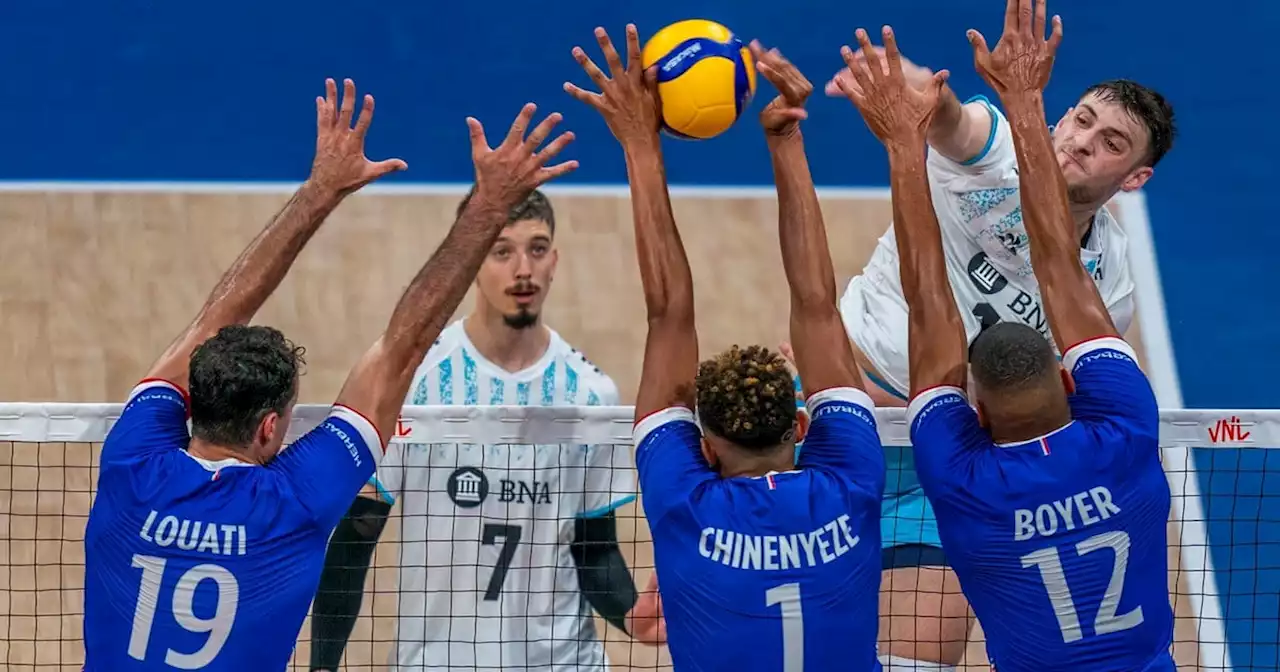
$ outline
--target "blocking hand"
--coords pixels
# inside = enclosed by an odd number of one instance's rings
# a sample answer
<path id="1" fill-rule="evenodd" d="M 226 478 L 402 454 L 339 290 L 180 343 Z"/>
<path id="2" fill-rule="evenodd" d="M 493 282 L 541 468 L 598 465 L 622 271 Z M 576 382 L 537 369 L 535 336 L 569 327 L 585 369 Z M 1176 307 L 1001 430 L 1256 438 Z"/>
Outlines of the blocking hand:
<path id="1" fill-rule="evenodd" d="M 406 169 L 407 165 L 402 159 L 371 161 L 364 155 L 364 140 L 373 118 L 374 98 L 366 93 L 360 114 L 353 129 L 352 124 L 356 93 L 355 84 L 351 79 L 344 80 L 344 89 L 340 107 L 334 79 L 326 79 L 326 96 L 316 98 L 317 118 L 317 133 L 316 150 L 309 181 L 323 188 L 344 196 L 389 173 Z"/>
<path id="2" fill-rule="evenodd" d="M 753 40 L 749 46 L 757 69 L 780 93 L 763 110 L 760 116 L 761 124 L 769 135 L 785 136 L 795 132 L 798 128 L 798 122 L 807 118 L 807 112 L 803 106 L 814 89 L 811 82 L 790 62 L 776 48 L 765 51 L 759 41 Z"/>
<path id="3" fill-rule="evenodd" d="M 865 30 L 858 29 L 856 35 L 865 59 L 859 61 L 848 46 L 842 47 L 841 53 L 855 80 L 856 87 L 838 78 L 837 85 L 858 109 L 870 130 L 884 143 L 923 141 L 929 125 L 936 110 L 939 96 L 949 74 L 946 69 L 933 74 L 928 85 L 923 90 L 909 84 L 904 74 L 900 55 L 892 29 L 886 25 L 882 30 L 886 63 L 882 64 L 878 51 L 873 48 Z"/>
<path id="4" fill-rule="evenodd" d="M 1044 38 L 1046 23 L 1046 0 L 1007 0 L 1003 33 L 994 50 L 988 50 L 986 41 L 979 31 L 971 29 L 966 33 L 974 51 L 974 61 L 977 71 L 1001 97 L 1011 94 L 1042 91 L 1049 81 L 1056 53 L 1062 39 L 1063 32 L 1061 18 L 1055 15 L 1052 20 L 1052 31 L 1048 40 Z"/>
<path id="5" fill-rule="evenodd" d="M 539 152 L 539 148 L 562 118 L 559 113 L 553 113 L 546 118 L 526 136 L 526 131 L 537 107 L 529 102 L 523 108 L 513 123 L 502 143 L 497 148 L 490 148 L 481 123 L 473 117 L 467 117 L 472 149 L 472 159 L 475 167 L 477 195 L 508 208 L 516 205 L 525 199 L 532 190 L 553 179 L 575 170 L 578 166 L 578 161 L 568 161 L 550 166 L 545 165 L 575 138 L 572 132 L 564 132 Z"/>
<path id="6" fill-rule="evenodd" d="M 599 89 L 601 93 L 591 93 L 567 81 L 563 89 L 576 99 L 593 107 L 601 114 L 616 139 L 625 147 L 633 142 L 656 139 L 660 127 L 661 115 L 656 79 L 656 66 L 645 70 L 642 66 L 641 50 L 637 30 L 634 24 L 628 24 L 626 28 L 627 60 L 625 66 L 605 30 L 599 26 L 595 30 L 595 36 L 611 73 L 609 77 L 587 56 L 581 47 L 574 47 L 571 54 Z"/>

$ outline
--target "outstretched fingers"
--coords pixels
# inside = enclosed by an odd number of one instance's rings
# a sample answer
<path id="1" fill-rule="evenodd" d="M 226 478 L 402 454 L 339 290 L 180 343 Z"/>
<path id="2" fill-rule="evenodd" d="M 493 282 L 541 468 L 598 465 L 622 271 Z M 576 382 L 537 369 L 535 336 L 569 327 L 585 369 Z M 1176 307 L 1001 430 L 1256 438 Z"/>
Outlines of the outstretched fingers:
<path id="1" fill-rule="evenodd" d="M 474 159 L 492 150 L 488 144 L 483 127 L 479 121 L 473 117 L 467 117 L 466 121 L 469 131 L 473 159 Z"/>
<path id="2" fill-rule="evenodd" d="M 882 38 L 890 76 L 896 78 L 903 78 L 902 72 L 903 72 L 902 60 L 893 29 L 886 24 L 882 29 Z"/>
<path id="3" fill-rule="evenodd" d="M 555 127 L 562 119 L 562 115 L 557 112 L 549 115 L 533 129 L 525 141 L 526 147 L 530 153 L 536 152 L 537 148 L 548 138 Z"/>
<path id="4" fill-rule="evenodd" d="M 864 55 L 865 62 L 865 66 L 869 71 L 869 75 L 873 81 L 876 81 L 885 74 L 883 68 L 878 52 L 874 49 L 870 41 L 868 33 L 863 29 L 859 28 L 856 33 L 856 36 L 860 46 L 860 53 Z"/>
<path id="5" fill-rule="evenodd" d="M 861 107 L 865 100 L 864 93 L 870 85 L 868 78 L 870 74 L 865 71 L 865 66 L 857 61 L 851 48 L 846 45 L 841 47 L 841 54 L 853 78 L 853 83 L 843 77 L 836 77 L 835 82 L 839 89 L 857 106 Z"/>
<path id="6" fill-rule="evenodd" d="M 599 90 L 603 91 L 609 82 L 609 79 L 586 53 L 582 48 L 574 46 L 572 53 L 575 60 L 596 86 Z"/>
<path id="7" fill-rule="evenodd" d="M 642 56 L 641 47 L 638 35 L 638 30 L 634 24 L 627 24 L 626 29 L 626 38 L 628 59 L 626 65 L 627 72 L 632 72 L 634 69 L 642 67 Z"/>
<path id="8" fill-rule="evenodd" d="M 575 134 L 571 131 L 566 131 L 558 136 L 541 151 L 536 154 L 537 163 L 543 166 L 558 155 L 565 147 L 575 139 Z"/>
<path id="9" fill-rule="evenodd" d="M 338 123 L 343 130 L 350 130 L 354 111 L 356 91 L 354 81 L 348 78 L 344 80 L 344 89 L 338 119 Z"/>
<path id="10" fill-rule="evenodd" d="M 983 35 L 975 29 L 971 29 L 967 31 L 967 37 L 973 49 L 975 64 L 979 69 L 984 69 L 990 58 L 990 51 Z"/>
<path id="11" fill-rule="evenodd" d="M 513 122 L 503 143 L 504 145 L 517 144 L 524 142 L 526 132 L 528 125 L 537 109 L 535 103 L 526 103 L 521 110 Z"/>
<path id="12" fill-rule="evenodd" d="M 362 108 L 356 121 L 355 132 L 357 138 L 363 141 L 373 120 L 375 103 L 373 95 L 367 94 L 364 97 Z"/>
<path id="13" fill-rule="evenodd" d="M 1060 16 L 1056 15 L 1052 18 L 1052 30 L 1047 45 L 1051 55 L 1055 55 L 1063 39 L 1063 25 Z"/>
<path id="14" fill-rule="evenodd" d="M 604 56 L 613 78 L 618 78 L 623 74 L 624 68 L 618 53 L 614 47 L 611 40 L 603 27 L 597 27 L 595 30 L 595 36 L 599 46 Z"/>

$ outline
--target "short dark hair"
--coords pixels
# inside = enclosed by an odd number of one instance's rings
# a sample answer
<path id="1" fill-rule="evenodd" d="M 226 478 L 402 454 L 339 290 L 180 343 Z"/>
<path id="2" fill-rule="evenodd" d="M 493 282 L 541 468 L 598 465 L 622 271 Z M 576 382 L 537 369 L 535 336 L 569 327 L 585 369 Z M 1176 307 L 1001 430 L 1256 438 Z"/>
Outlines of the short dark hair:
<path id="1" fill-rule="evenodd" d="M 1123 79 L 1114 79 L 1095 84 L 1087 89 L 1081 98 L 1092 94 L 1102 100 L 1119 104 L 1130 115 L 1145 126 L 1149 135 L 1149 147 L 1144 163 L 1153 167 L 1164 157 L 1171 148 L 1177 133 L 1173 108 L 1163 95 L 1152 89 L 1131 80 Z"/>
<path id="2" fill-rule="evenodd" d="M 780 444 L 794 428 L 796 417 L 796 405 L 794 379 L 786 362 L 780 355 L 760 346 L 750 346 L 744 349 L 736 345 L 713 358 L 700 363 L 696 378 L 696 401 L 699 420 L 706 429 L 739 447 L 756 450 L 772 448 Z"/>
<path id="3" fill-rule="evenodd" d="M 1055 353 L 1046 338 L 1032 327 L 1016 322 L 999 322 L 980 333 L 970 347 L 970 365 L 975 382 L 985 391 L 1014 392 L 1036 387 L 1044 381 L 1048 375 L 1057 369 L 1058 363 Z"/>
<path id="4" fill-rule="evenodd" d="M 554 210 L 548 198 L 540 191 L 535 189 L 520 203 L 511 209 L 508 216 L 508 225 L 519 221 L 528 220 L 544 221 L 548 226 L 553 236 L 555 232 L 555 217 Z M 458 205 L 454 217 L 460 217 L 476 193 L 477 188 L 474 184 L 467 194 Z"/>
<path id="5" fill-rule="evenodd" d="M 192 436 L 217 445 L 240 447 L 250 443 L 262 419 L 270 412 L 284 413 L 295 396 L 301 367 L 305 364 L 304 349 L 292 343 L 278 330 L 267 326 L 232 325 L 223 328 L 195 349 L 190 360 L 190 392 Z"/>

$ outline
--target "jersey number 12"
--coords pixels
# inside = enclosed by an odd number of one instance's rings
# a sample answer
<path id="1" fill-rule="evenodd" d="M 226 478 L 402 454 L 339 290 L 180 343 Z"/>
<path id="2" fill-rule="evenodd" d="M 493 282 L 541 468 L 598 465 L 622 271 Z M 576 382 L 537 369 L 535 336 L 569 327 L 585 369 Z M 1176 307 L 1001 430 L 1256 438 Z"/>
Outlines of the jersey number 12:
<path id="1" fill-rule="evenodd" d="M 180 576 L 174 589 L 171 612 L 176 622 L 187 631 L 195 633 L 208 633 L 209 637 L 200 649 L 189 654 L 167 649 L 164 662 L 174 668 L 190 670 L 201 669 L 213 661 L 225 644 L 231 631 L 238 605 L 238 582 L 230 572 L 221 566 L 212 564 L 201 564 L 190 568 Z M 142 555 L 133 555 L 132 566 L 142 570 L 142 574 L 129 643 L 128 652 L 131 657 L 142 662 L 145 658 L 159 601 L 159 594 L 167 559 Z M 194 597 L 197 586 L 206 579 L 216 583 L 217 599 L 213 617 L 205 619 L 194 614 Z"/>
<path id="2" fill-rule="evenodd" d="M 1083 556 L 1094 551 L 1106 548 L 1113 550 L 1115 556 L 1112 574 L 1094 619 L 1094 635 L 1102 635 L 1122 631 L 1135 627 L 1144 621 L 1142 606 L 1137 607 L 1125 614 L 1117 616 L 1120 597 L 1123 591 L 1129 554 L 1129 535 L 1122 531 L 1111 531 L 1096 535 L 1078 543 L 1075 548 L 1078 555 Z M 1083 635 L 1077 611 L 1066 581 L 1064 570 L 1058 550 L 1052 547 L 1048 547 L 1023 556 L 1021 560 L 1023 568 L 1037 566 L 1057 619 L 1064 642 L 1069 643 L 1081 640 Z"/>

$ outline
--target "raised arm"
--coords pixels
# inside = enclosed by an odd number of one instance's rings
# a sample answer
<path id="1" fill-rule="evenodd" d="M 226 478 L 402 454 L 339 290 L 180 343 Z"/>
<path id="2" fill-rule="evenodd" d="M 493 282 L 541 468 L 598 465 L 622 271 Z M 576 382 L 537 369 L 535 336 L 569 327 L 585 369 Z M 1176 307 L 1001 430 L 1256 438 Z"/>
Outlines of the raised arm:
<path id="1" fill-rule="evenodd" d="M 812 90 L 812 84 L 776 49 L 765 51 L 758 42 L 752 42 L 750 47 L 759 72 L 780 92 L 762 111 L 761 118 L 772 160 L 778 197 L 780 245 L 784 268 L 790 290 L 790 335 L 796 367 L 807 398 L 822 390 L 838 387 L 861 387 L 861 379 L 837 306 L 837 289 L 824 224 L 798 121 L 808 117 L 803 107 Z"/>
<path id="2" fill-rule="evenodd" d="M 534 188 L 577 167 L 575 160 L 548 167 L 547 163 L 573 139 L 573 133 L 563 133 L 541 151 L 537 151 L 562 117 L 554 112 L 525 137 L 536 108 L 532 103 L 525 105 L 503 141 L 496 149 L 490 149 L 480 122 L 468 117 L 476 176 L 476 193 L 438 248 L 409 285 L 396 306 L 386 330 L 354 367 L 335 403 L 357 411 L 373 422 L 384 445 L 393 431 L 413 375 L 428 350 L 465 295 L 489 249 L 507 223 L 510 209 L 521 202 Z"/>
<path id="3" fill-rule="evenodd" d="M 596 28 L 595 34 L 611 74 L 607 77 L 580 47 L 574 47 L 573 55 L 602 93 L 590 93 L 566 82 L 565 91 L 599 111 L 624 150 L 630 187 L 638 258 L 649 326 L 635 412 L 637 421 L 651 413 L 673 406 L 693 408 L 698 356 L 691 271 L 671 208 L 659 135 L 660 116 L 654 71 L 642 69 L 639 39 L 634 24 L 626 27 L 628 56 L 625 66 L 603 28 Z"/>
<path id="4" fill-rule="evenodd" d="M 856 80 L 857 88 L 840 84 L 861 113 L 871 131 L 883 142 L 889 155 L 895 236 L 900 256 L 899 269 L 905 299 L 909 307 L 908 344 L 911 395 L 942 385 L 964 388 L 967 381 L 967 343 L 963 323 L 950 286 L 938 220 L 931 199 L 925 164 L 927 135 L 931 119 L 937 109 L 937 99 L 948 75 L 946 70 L 936 73 L 924 91 L 910 85 L 903 76 L 898 48 L 891 27 L 882 28 L 887 67 L 882 66 L 878 52 L 871 47 L 866 31 L 859 28 L 856 35 L 866 60 L 857 62 L 848 46 L 841 51 Z"/>
<path id="5" fill-rule="evenodd" d="M 335 82 L 330 78 L 326 83 L 326 96 L 316 98 L 317 118 L 316 152 L 309 177 L 224 274 L 193 321 L 152 366 L 146 377 L 165 380 L 185 389 L 188 385 L 190 356 L 199 345 L 228 325 L 247 324 L 279 285 L 303 248 L 327 217 L 346 196 L 384 175 L 407 167 L 404 161 L 395 159 L 373 162 L 364 157 L 364 139 L 373 117 L 374 99 L 366 94 L 360 115 L 353 130 L 352 121 L 356 99 L 355 86 L 351 79 L 344 80 L 344 90 L 340 107 Z"/>
<path id="6" fill-rule="evenodd" d="M 1094 282 L 1080 261 L 1078 236 L 1070 213 L 1066 182 L 1058 164 L 1044 112 L 1042 91 L 1049 81 L 1056 52 L 1062 38 L 1061 18 L 1053 16 L 1051 36 L 1046 40 L 1046 0 L 1007 0 L 1003 34 L 994 50 L 989 51 L 982 35 L 975 30 L 968 31 L 977 70 L 999 95 L 1008 116 L 1019 169 L 1022 213 L 1029 239 L 1031 260 L 1051 330 L 1061 353 L 1081 342 L 1104 336 L 1120 336 Z"/>

